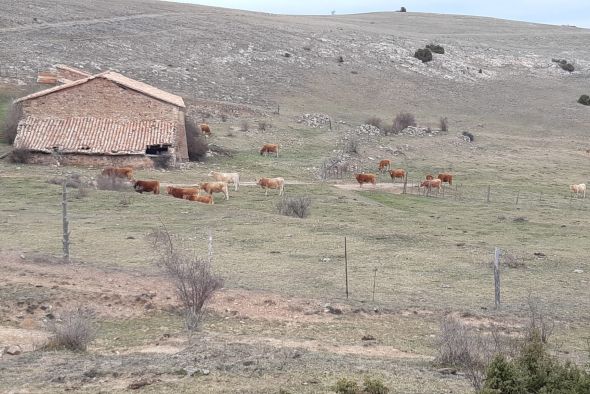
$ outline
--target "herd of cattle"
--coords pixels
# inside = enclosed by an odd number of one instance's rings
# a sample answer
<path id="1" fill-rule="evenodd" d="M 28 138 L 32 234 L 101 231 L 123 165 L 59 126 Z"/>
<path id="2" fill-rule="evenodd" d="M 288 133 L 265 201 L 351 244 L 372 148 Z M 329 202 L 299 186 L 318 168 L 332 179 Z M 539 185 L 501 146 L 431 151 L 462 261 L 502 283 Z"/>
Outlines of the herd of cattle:
<path id="1" fill-rule="evenodd" d="M 233 184 L 234 190 L 238 191 L 240 183 L 240 175 L 236 172 L 227 173 L 212 171 L 207 175 L 214 178 L 215 182 L 203 182 L 193 187 L 183 187 L 167 186 L 166 193 L 176 198 L 208 204 L 214 204 L 213 193 L 220 193 L 224 195 L 225 200 L 229 200 L 229 190 L 228 185 Z M 134 190 L 140 193 L 146 193 L 160 194 L 160 182 L 156 180 L 137 180 L 133 178 L 133 167 L 105 167 L 102 172 L 103 176 L 128 179 L 132 182 Z M 436 180 L 432 174 L 426 175 L 425 179 L 421 181 L 419 187 L 429 190 L 435 189 L 439 191 L 445 183 L 452 185 L 454 176 L 448 172 L 438 173 Z M 265 190 L 266 197 L 269 189 L 279 190 L 279 196 L 283 195 L 285 181 L 281 176 L 274 178 L 259 178 L 256 183 Z M 387 170 L 394 184 L 398 178 L 407 183 L 407 172 L 404 168 L 390 169 L 391 161 L 384 159 L 379 162 L 378 167 L 379 173 Z M 369 183 L 376 187 L 378 176 L 372 173 L 361 172 L 354 175 L 361 189 L 364 183 Z M 260 155 L 269 154 L 275 154 L 278 158 L 279 150 L 279 144 L 264 144 L 259 151 Z M 578 197 L 585 198 L 586 183 L 570 185 L 570 192 Z M 203 134 L 210 135 L 210 127 L 203 123 L 200 127 Z M 203 196 L 200 191 L 205 192 Z"/>
<path id="2" fill-rule="evenodd" d="M 429 190 L 435 189 L 440 190 L 445 182 L 452 186 L 453 179 L 453 175 L 447 172 L 438 174 L 437 179 L 434 179 L 434 176 L 430 174 L 426 175 L 425 180 L 420 183 L 420 187 L 426 188 Z M 391 162 L 390 160 L 384 159 L 379 162 L 378 168 L 380 172 L 387 170 L 393 183 L 395 183 L 396 179 L 400 179 L 405 183 L 407 180 L 407 172 L 405 169 L 401 168 L 390 170 Z M 372 173 L 363 173 L 354 174 L 354 175 L 361 188 L 364 183 L 371 183 L 375 188 L 377 181 L 377 175 Z"/>
<path id="3" fill-rule="evenodd" d="M 207 175 L 214 178 L 215 182 L 202 182 L 198 186 L 188 187 L 167 186 L 166 193 L 176 198 L 208 204 L 214 204 L 213 193 L 221 193 L 224 195 L 225 200 L 229 199 L 229 185 L 233 183 L 235 191 L 238 191 L 240 183 L 240 175 L 236 172 L 227 173 L 212 171 Z M 107 167 L 102 170 L 101 175 L 110 178 L 119 178 L 129 180 L 132 184 L 135 191 L 139 193 L 147 193 L 160 194 L 160 181 L 156 180 L 143 180 L 135 179 L 133 175 L 133 167 L 125 166 L 127 167 Z M 261 178 L 257 180 L 257 185 L 261 186 L 265 191 L 267 197 L 269 189 L 275 189 L 279 191 L 279 196 L 283 195 L 285 182 L 283 177 L 277 177 L 275 178 Z M 274 153 L 278 156 L 278 144 L 265 144 L 260 151 L 260 155 Z"/>

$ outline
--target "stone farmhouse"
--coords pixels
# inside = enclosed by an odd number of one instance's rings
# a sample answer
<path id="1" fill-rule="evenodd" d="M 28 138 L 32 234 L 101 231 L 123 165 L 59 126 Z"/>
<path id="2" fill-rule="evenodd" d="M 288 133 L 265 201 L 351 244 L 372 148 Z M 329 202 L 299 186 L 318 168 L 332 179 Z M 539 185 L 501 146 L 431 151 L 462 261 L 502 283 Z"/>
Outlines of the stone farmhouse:
<path id="1" fill-rule="evenodd" d="M 15 100 L 22 113 L 14 143 L 14 149 L 24 149 L 31 152 L 31 163 L 53 163 L 57 160 L 61 165 L 131 165 L 135 167 L 154 167 L 154 161 L 167 161 L 171 164 L 188 159 L 185 124 L 185 105 L 182 98 L 149 85 L 132 79 L 113 71 L 93 75 L 65 66 L 56 66 L 57 72 L 52 75 L 39 75 L 47 83 L 64 83 Z"/>

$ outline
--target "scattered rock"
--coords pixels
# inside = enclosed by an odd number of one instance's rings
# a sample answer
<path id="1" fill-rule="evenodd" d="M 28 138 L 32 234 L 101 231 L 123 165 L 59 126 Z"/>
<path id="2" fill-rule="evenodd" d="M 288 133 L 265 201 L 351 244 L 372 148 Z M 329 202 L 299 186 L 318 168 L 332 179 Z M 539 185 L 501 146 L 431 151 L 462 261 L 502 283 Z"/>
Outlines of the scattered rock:
<path id="1" fill-rule="evenodd" d="M 327 313 L 329 313 L 337 315 L 340 315 L 344 312 L 339 308 L 335 308 L 328 304 L 327 303 L 324 307 L 324 311 Z"/>
<path id="2" fill-rule="evenodd" d="M 210 373 L 209 369 L 205 369 L 194 367 L 187 367 L 180 370 L 183 371 L 188 376 L 198 376 L 209 375 Z"/>
<path id="3" fill-rule="evenodd" d="M 373 336 L 369 334 L 365 335 L 361 338 L 361 340 L 366 341 L 373 341 L 377 339 Z"/>
<path id="4" fill-rule="evenodd" d="M 245 366 L 249 366 L 254 364 L 255 362 L 251 360 L 247 360 L 242 363 Z"/>
<path id="5" fill-rule="evenodd" d="M 331 259 L 327 257 L 322 257 L 324 258 L 320 258 L 320 262 L 322 262 L 327 263 L 331 261 Z"/>
<path id="6" fill-rule="evenodd" d="M 444 375 L 456 375 L 457 373 L 457 369 L 453 368 L 442 368 L 437 370 L 437 372 Z"/>
<path id="7" fill-rule="evenodd" d="M 582 273 L 585 272 L 581 269 L 576 269 L 572 272 L 577 273 Z"/>
<path id="8" fill-rule="evenodd" d="M 20 355 L 22 352 L 22 350 L 20 346 L 18 345 L 9 345 L 11 346 L 6 346 L 4 349 L 4 353 L 10 355 Z"/>
<path id="9" fill-rule="evenodd" d="M 136 390 L 141 388 L 145 386 L 151 385 L 153 384 L 162 381 L 159 379 L 148 378 L 144 378 L 129 384 L 128 389 Z"/>
<path id="10" fill-rule="evenodd" d="M 540 252 L 534 252 L 534 256 L 541 258 L 543 258 L 547 256 L 544 253 Z"/>
<path id="11" fill-rule="evenodd" d="M 317 113 L 311 114 L 308 113 L 301 116 L 297 119 L 297 123 L 302 123 L 309 127 L 316 128 L 321 128 L 327 125 L 331 124 L 331 119 L 329 115 L 321 113 Z"/>

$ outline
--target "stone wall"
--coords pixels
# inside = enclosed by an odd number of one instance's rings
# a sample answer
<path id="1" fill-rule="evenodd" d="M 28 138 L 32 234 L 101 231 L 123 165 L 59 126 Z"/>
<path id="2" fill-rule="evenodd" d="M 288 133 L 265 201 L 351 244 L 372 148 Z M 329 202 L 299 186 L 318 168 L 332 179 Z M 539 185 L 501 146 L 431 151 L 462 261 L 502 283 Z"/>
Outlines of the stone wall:
<path id="1" fill-rule="evenodd" d="M 103 78 L 96 78 L 80 85 L 54 92 L 50 94 L 23 102 L 23 109 L 25 116 L 32 115 L 39 117 L 55 117 L 59 118 L 80 117 L 90 117 L 135 120 L 161 120 L 173 122 L 177 122 L 180 109 L 175 106 L 123 87 Z"/>
<path id="2" fill-rule="evenodd" d="M 96 167 L 119 166 L 131 166 L 134 168 L 154 168 L 154 163 L 149 157 L 141 155 L 126 155 L 114 156 L 98 155 L 76 154 L 71 154 L 55 155 L 44 153 L 32 152 L 28 164 L 33 164 L 58 165 L 66 165 L 89 166 Z"/>

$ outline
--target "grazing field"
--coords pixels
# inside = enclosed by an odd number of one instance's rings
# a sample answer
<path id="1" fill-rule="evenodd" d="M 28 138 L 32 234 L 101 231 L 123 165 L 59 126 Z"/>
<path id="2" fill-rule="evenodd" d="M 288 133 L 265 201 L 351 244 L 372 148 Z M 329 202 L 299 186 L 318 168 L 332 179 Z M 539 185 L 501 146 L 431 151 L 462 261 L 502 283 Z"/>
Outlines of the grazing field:
<path id="1" fill-rule="evenodd" d="M 163 2 L 107 1 L 99 7 L 90 0 L 67 0 L 41 8 L 36 2 L 9 0 L 0 4 L 0 38 L 5 43 L 0 69 L 13 70 L 0 84 L 0 125 L 11 98 L 43 87 L 33 83 L 36 71 L 59 61 L 95 72 L 109 68 L 186 97 L 189 117 L 211 125 L 210 157 L 172 170 L 135 170 L 135 179 L 159 180 L 163 185 L 192 186 L 209 179 L 209 171 L 240 172 L 241 186 L 226 202 L 218 194 L 212 206 L 161 195 L 135 193 L 130 187 L 119 191 L 68 188 L 71 264 L 62 262 L 62 178 L 78 174 L 89 183 L 100 174 L 101 168 L 28 165 L 0 159 L 0 349 L 20 345 L 21 355 L 1 354 L 0 392 L 122 391 L 140 385 L 143 392 L 263 393 L 331 393 L 338 379 L 379 378 L 394 393 L 473 393 L 466 371 L 436 363 L 441 321 L 449 315 L 479 333 L 499 330 L 505 337 L 522 338 L 529 329 L 532 303 L 554 328 L 548 347 L 556 357 L 586 365 L 590 332 L 590 264 L 588 258 L 590 200 L 570 195 L 569 184 L 590 183 L 589 109 L 575 103 L 590 75 L 589 30 L 450 15 L 388 13 L 326 17 L 277 16 Z M 194 255 L 207 257 L 209 233 L 213 238 L 213 270 L 224 279 L 224 286 L 207 306 L 202 326 L 189 342 L 173 284 L 158 265 L 148 235 L 164 227 Z M 91 310 L 98 334 L 85 353 L 46 349 L 51 321 L 73 306 Z M 279 191 L 270 189 L 267 197 L 255 181 L 261 177 L 284 177 L 286 197 L 310 197 L 311 213 L 305 220 L 278 214 Z M 423 134 L 375 132 L 363 125 L 369 117 L 380 117 L 387 127 L 398 113 L 410 111 Z M 417 187 L 427 174 L 453 173 L 453 183 L 429 194 Z M 426 65 L 411 57 L 415 49 L 431 42 L 444 45 L 447 51 Z M 407 193 L 376 167 L 381 159 L 392 160 L 391 168 L 407 169 Z M 493 255 L 495 247 L 501 248 L 501 308 L 494 308 Z M 359 187 L 353 174 L 362 171 L 377 174 L 378 184 Z M 338 160 L 349 166 L 336 177 L 322 176 L 325 165 Z M 550 58 L 568 58 L 577 68 L 571 74 L 558 68 Z M 280 157 L 259 155 L 262 144 L 280 144 Z M 449 131 L 438 132 L 440 117 L 448 117 Z M 12 148 L 0 142 L 0 156 Z M 472 143 L 464 139 L 464 131 L 474 136 Z M 345 260 L 348 273 L 348 298 L 345 281 Z"/>

